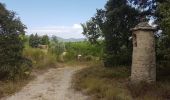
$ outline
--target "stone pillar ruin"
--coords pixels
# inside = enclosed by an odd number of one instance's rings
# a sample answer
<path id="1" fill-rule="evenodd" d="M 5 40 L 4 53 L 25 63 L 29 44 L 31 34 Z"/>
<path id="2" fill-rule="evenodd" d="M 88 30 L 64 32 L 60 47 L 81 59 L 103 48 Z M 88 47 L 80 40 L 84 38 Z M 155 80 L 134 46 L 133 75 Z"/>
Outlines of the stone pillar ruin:
<path id="1" fill-rule="evenodd" d="M 155 40 L 154 33 L 156 29 L 152 27 L 146 22 L 140 22 L 136 27 L 132 29 L 133 43 L 133 53 L 132 60 L 131 77 L 131 82 L 133 83 L 137 83 L 144 82 L 151 83 L 156 81 L 156 65 L 155 48 Z"/>

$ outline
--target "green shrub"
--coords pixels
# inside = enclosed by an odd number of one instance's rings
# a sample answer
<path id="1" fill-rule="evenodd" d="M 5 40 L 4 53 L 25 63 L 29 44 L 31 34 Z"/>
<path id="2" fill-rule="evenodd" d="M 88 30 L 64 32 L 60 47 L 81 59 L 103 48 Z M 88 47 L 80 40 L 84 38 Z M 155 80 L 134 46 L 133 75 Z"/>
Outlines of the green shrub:
<path id="1" fill-rule="evenodd" d="M 22 47 L 22 42 L 17 35 L 9 35 L 5 36 L 1 36 L 0 39 L 0 53 L 1 51 L 0 56 L 0 78 L 5 78 L 14 79 L 17 75 L 18 77 L 18 74 L 22 73 L 22 70 L 21 70 L 24 63 L 27 63 L 24 57 L 22 57 L 22 51 L 23 45 Z M 24 66 L 27 67 L 28 69 L 28 66 Z M 13 45 L 10 45 L 11 44 Z"/>
<path id="2" fill-rule="evenodd" d="M 131 62 L 132 57 L 132 53 L 127 51 L 128 50 L 124 50 L 122 51 L 120 52 L 122 53 L 117 54 L 106 52 L 105 53 L 103 57 L 103 62 L 104 60 L 105 67 L 109 67 L 120 66 L 130 66 L 132 61 Z"/>

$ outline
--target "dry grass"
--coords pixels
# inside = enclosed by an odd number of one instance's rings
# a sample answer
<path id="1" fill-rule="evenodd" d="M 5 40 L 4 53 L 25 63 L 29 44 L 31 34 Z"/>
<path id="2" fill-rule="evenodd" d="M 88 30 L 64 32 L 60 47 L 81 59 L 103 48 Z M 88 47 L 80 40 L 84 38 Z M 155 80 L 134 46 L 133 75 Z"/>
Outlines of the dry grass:
<path id="1" fill-rule="evenodd" d="M 160 81 L 155 84 L 147 84 L 143 83 L 136 85 L 130 84 L 129 80 L 130 72 L 127 67 L 123 67 L 107 68 L 101 67 L 101 65 L 99 64 L 97 65 L 92 65 L 92 67 L 86 68 L 77 73 L 73 81 L 73 85 L 76 90 L 82 91 L 86 94 L 91 96 L 93 98 L 90 100 L 170 100 L 170 81 Z"/>
<path id="2" fill-rule="evenodd" d="M 99 66 L 91 67 L 84 69 L 76 74 L 74 80 L 74 88 L 75 86 L 76 90 L 80 90 L 89 95 L 92 96 L 92 100 L 131 100 L 131 96 L 129 96 L 129 93 L 126 88 L 124 88 L 125 83 L 121 82 L 125 80 L 126 83 L 127 81 L 127 77 L 129 76 L 129 72 L 125 67 L 117 68 L 110 68 L 98 67 L 101 65 L 97 65 Z"/>
<path id="3" fill-rule="evenodd" d="M 57 61 L 55 56 L 53 55 L 49 52 L 44 52 L 44 50 L 38 48 L 34 48 L 28 47 L 26 49 L 25 47 L 23 54 L 24 56 L 32 61 L 33 65 L 32 65 L 34 69 L 44 69 L 52 67 L 55 67 L 56 65 L 56 61 Z"/>
<path id="4" fill-rule="evenodd" d="M 141 84 L 136 85 L 132 84 L 128 84 L 127 86 L 130 92 L 131 92 L 131 96 L 136 100 L 169 100 L 170 98 L 170 82 L 158 82 L 154 84 L 139 83 Z"/>
<path id="5" fill-rule="evenodd" d="M 3 97 L 11 95 L 18 91 L 22 89 L 22 87 L 24 87 L 28 82 L 34 78 L 32 75 L 31 77 L 30 77 L 26 79 L 14 80 L 16 81 L 8 80 L 0 81 L 0 98 L 4 98 Z"/>

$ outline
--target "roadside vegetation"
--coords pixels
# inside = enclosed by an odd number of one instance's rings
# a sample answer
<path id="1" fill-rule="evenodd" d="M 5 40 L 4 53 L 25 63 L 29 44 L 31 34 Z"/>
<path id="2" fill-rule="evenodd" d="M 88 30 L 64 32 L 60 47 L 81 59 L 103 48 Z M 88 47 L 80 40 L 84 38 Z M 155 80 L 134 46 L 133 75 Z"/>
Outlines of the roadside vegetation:
<path id="1" fill-rule="evenodd" d="M 139 83 L 141 84 L 135 85 L 130 83 L 130 68 L 125 66 L 123 66 L 108 68 L 104 67 L 101 63 L 97 62 L 99 63 L 92 64 L 88 67 L 76 73 L 73 82 L 73 86 L 77 91 L 81 91 L 85 94 L 90 96 L 91 98 L 91 100 L 168 100 L 170 97 L 170 80 L 166 79 L 167 80 L 160 79 L 157 83 L 153 84 Z M 166 76 L 164 76 L 164 79 L 168 77 Z"/>
<path id="2" fill-rule="evenodd" d="M 67 53 L 65 57 L 66 59 L 66 61 L 72 61 L 70 60 L 74 61 L 79 59 L 77 59 L 78 54 L 79 55 L 81 55 L 81 56 L 79 60 L 81 61 L 90 61 L 96 59 L 96 60 L 100 60 L 101 57 L 103 53 L 103 50 L 102 45 L 91 45 L 90 42 L 86 41 L 81 41 L 83 42 L 69 42 L 65 43 L 66 51 Z"/>

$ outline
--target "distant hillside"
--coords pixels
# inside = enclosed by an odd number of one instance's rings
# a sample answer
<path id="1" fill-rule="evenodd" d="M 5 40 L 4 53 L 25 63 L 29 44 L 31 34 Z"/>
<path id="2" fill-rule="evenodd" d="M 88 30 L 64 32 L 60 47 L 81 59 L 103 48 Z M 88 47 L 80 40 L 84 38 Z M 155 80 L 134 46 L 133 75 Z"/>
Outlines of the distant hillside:
<path id="1" fill-rule="evenodd" d="M 77 39 L 73 38 L 68 38 L 70 39 L 64 39 L 64 42 L 78 42 L 86 40 L 84 39 L 86 38 L 81 38 Z"/>
<path id="2" fill-rule="evenodd" d="M 86 38 L 77 38 L 79 39 L 73 38 L 66 39 L 59 37 L 56 38 L 60 41 L 67 42 L 78 42 L 86 40 L 84 39 Z"/>

